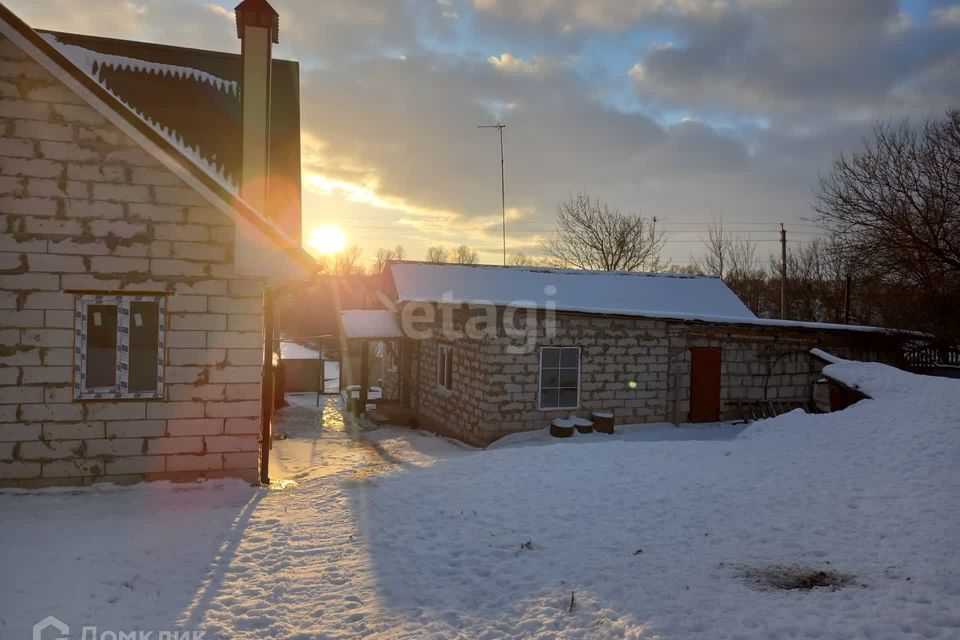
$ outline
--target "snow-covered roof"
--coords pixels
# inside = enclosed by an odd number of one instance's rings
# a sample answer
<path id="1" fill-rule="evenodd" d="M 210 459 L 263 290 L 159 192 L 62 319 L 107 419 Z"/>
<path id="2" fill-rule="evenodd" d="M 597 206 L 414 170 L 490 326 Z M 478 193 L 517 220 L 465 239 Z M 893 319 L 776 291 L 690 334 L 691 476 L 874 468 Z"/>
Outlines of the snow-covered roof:
<path id="1" fill-rule="evenodd" d="M 538 267 L 510 267 L 483 265 L 440 264 L 398 261 L 390 263 L 390 271 L 398 302 L 464 303 L 529 306 L 581 313 L 634 316 L 725 324 L 742 324 L 791 328 L 874 332 L 887 330 L 874 327 L 758 318 L 722 280 L 716 277 L 684 274 L 575 270 Z"/>
<path id="2" fill-rule="evenodd" d="M 541 307 L 551 302 L 559 310 L 647 315 L 720 316 L 742 319 L 755 319 L 754 315 L 719 278 L 684 274 L 658 274 L 631 272 L 609 272 L 529 267 L 511 267 L 397 262 L 390 266 L 399 301 L 418 301 L 464 303 L 485 301 L 500 305 L 516 304 L 520 301 L 530 301 Z"/>
<path id="3" fill-rule="evenodd" d="M 395 316 L 392 312 L 385 310 L 343 310 L 341 314 L 341 322 L 345 338 L 353 339 L 376 339 L 399 338 L 404 336 Z"/>
<path id="4" fill-rule="evenodd" d="M 315 360 L 319 359 L 321 355 L 319 351 L 307 347 L 295 342 L 285 340 L 280 342 L 281 358 L 285 360 Z"/>
<path id="5" fill-rule="evenodd" d="M 810 354 L 828 364 L 836 364 L 847 361 L 819 348 L 814 348 L 810 350 Z"/>
<path id="6" fill-rule="evenodd" d="M 59 49 L 66 57 L 90 74 L 96 74 L 100 67 L 129 70 L 156 75 L 169 75 L 180 78 L 189 78 L 200 82 L 204 82 L 237 99 L 240 97 L 238 82 L 221 78 L 205 71 L 186 66 L 160 63 L 127 56 L 109 54 L 76 45 L 64 43 L 54 33 L 40 33 L 42 37 Z"/>

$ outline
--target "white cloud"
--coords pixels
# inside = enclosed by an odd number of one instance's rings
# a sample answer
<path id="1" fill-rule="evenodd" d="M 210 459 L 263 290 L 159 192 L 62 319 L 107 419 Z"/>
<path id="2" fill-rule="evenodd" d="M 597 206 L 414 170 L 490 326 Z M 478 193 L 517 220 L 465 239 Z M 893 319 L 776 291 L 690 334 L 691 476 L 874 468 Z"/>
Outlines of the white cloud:
<path id="1" fill-rule="evenodd" d="M 307 224 L 340 223 L 370 256 L 378 246 L 406 245 L 412 257 L 421 257 L 429 244 L 471 244 L 489 261 L 500 260 L 500 163 L 497 137 L 475 126 L 504 118 L 508 246 L 533 248 L 552 227 L 555 206 L 572 192 L 586 190 L 620 208 L 671 220 L 704 221 L 725 212 L 740 220 L 795 220 L 809 214 L 810 191 L 836 152 L 857 148 L 874 119 L 930 114 L 960 100 L 956 81 L 960 47 L 953 29 L 960 21 L 960 8 L 941 6 L 928 22 L 908 23 L 892 0 L 508 0 L 475 0 L 472 20 L 444 18 L 444 12 L 468 15 L 467 0 L 441 0 L 412 4 L 391 0 L 277 0 L 281 16 L 280 56 L 301 59 L 304 217 Z M 239 52 L 230 7 L 219 0 L 97 0 L 78 10 L 76 0 L 3 0 L 35 26 Z M 637 54 L 626 66 L 606 67 L 586 42 Z M 686 261 L 691 245 L 678 244 L 672 258 Z M 623 112 L 596 98 L 614 95 Z M 677 114 L 693 116 L 670 127 L 657 121 L 677 122 Z M 501 55 L 486 57 L 493 41 Z"/>
<path id="2" fill-rule="evenodd" d="M 528 61 L 522 59 L 505 52 L 499 56 L 490 56 L 487 60 L 490 65 L 499 71 L 510 74 L 526 75 L 538 78 L 543 78 L 553 73 L 563 66 L 560 62 L 540 56 L 535 56 Z"/>
<path id="3" fill-rule="evenodd" d="M 146 10 L 144 4 L 126 0 L 104 0 L 94 3 L 87 3 L 80 9 L 74 0 L 46 0 L 42 2 L 35 0 L 7 0 L 6 4 L 21 18 L 33 27 L 87 34 L 106 35 L 123 38 L 134 37 L 142 32 L 144 26 L 143 19 Z"/>
<path id="4" fill-rule="evenodd" d="M 960 5 L 954 5 L 937 9 L 932 12 L 932 16 L 938 24 L 946 26 L 956 26 L 960 25 Z"/>
<path id="5" fill-rule="evenodd" d="M 678 16 L 696 18 L 707 18 L 721 14 L 731 4 L 726 0 L 474 0 L 474 7 L 481 12 L 535 24 L 548 24 L 553 26 L 557 32 L 562 33 L 573 31 L 579 28 L 589 28 L 610 31 L 621 31 L 650 18 L 666 16 Z"/>

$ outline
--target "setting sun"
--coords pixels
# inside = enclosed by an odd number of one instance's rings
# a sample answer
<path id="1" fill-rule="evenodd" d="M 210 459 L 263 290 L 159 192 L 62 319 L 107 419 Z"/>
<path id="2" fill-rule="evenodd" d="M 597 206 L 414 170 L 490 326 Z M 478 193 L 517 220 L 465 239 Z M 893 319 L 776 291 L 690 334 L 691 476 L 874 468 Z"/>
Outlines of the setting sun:
<path id="1" fill-rule="evenodd" d="M 347 236 L 345 231 L 337 225 L 324 225 L 311 230 L 307 243 L 307 248 L 314 253 L 325 255 L 332 255 L 340 252 L 345 249 L 347 242 Z"/>

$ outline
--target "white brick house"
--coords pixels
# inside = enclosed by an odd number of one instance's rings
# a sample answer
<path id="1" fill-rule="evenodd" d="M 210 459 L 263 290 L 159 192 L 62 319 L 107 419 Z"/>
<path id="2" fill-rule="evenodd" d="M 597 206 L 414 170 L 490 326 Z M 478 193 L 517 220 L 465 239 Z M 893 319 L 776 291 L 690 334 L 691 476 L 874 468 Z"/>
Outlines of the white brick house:
<path id="1" fill-rule="evenodd" d="M 0 4 L 0 263 L 0 485 L 29 486 L 229 476 L 257 481 L 260 444 L 264 288 L 311 277 L 314 262 L 279 226 L 261 214 L 266 180 L 242 176 L 239 193 L 195 153 L 181 147 L 167 131 L 145 121 L 52 44 Z M 258 98 L 269 97 L 269 81 L 248 73 L 244 79 L 244 151 L 265 155 L 264 128 L 246 108 Z M 248 24 L 240 14 L 237 27 L 248 41 L 244 56 L 270 56 L 270 36 L 276 37 L 276 24 Z M 270 6 L 261 0 L 242 3 L 251 11 L 263 11 Z"/>
<path id="2" fill-rule="evenodd" d="M 383 404 L 400 403 L 421 427 L 482 447 L 512 432 L 545 428 L 553 419 L 572 415 L 589 418 L 594 411 L 612 412 L 617 424 L 657 422 L 706 422 L 753 417 L 750 412 L 775 413 L 810 404 L 822 364 L 809 354 L 814 346 L 856 360 L 895 360 L 902 337 L 878 328 L 757 318 L 719 278 L 687 275 L 581 271 L 530 267 L 509 267 L 391 262 L 385 272 L 385 294 L 396 322 L 384 322 L 385 311 L 343 311 L 344 335 L 369 341 L 383 339 L 388 345 L 383 380 Z"/>

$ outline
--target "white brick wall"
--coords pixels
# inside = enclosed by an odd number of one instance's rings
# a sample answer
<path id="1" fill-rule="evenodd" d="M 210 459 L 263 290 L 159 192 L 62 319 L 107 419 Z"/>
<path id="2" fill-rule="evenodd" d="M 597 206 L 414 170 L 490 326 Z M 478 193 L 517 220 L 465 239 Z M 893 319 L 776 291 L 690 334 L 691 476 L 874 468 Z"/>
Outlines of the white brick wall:
<path id="1" fill-rule="evenodd" d="M 808 402 L 819 370 L 812 366 L 809 350 L 817 346 L 850 358 L 870 358 L 877 345 L 857 346 L 856 341 L 865 337 L 824 332 L 765 327 L 736 327 L 625 317 L 610 317 L 557 313 L 556 334 L 548 338 L 541 327 L 536 346 L 577 346 L 581 348 L 581 389 L 579 410 L 546 411 L 538 409 L 539 348 L 526 355 L 508 354 L 509 338 L 453 341 L 453 392 L 442 391 L 436 384 L 436 340 L 414 341 L 413 404 L 420 422 L 427 428 L 481 447 L 511 432 L 547 427 L 552 419 L 574 413 L 588 417 L 593 410 L 613 410 L 617 424 L 687 421 L 689 408 L 690 347 L 719 347 L 723 350 L 721 374 L 721 419 L 741 418 L 740 400 L 771 400 L 796 404 Z M 395 380 L 385 380 L 385 388 L 395 387 Z"/>
<path id="2" fill-rule="evenodd" d="M 0 122 L 6 134 L 0 139 L 0 229 L 0 320 L 0 485 L 82 484 L 98 480 L 170 479 L 184 480 L 207 475 L 257 478 L 261 331 L 261 283 L 233 276 L 232 223 L 37 65 L 0 38 Z M 162 401 L 74 402 L 72 397 L 73 297 L 69 290 L 168 292 L 166 398 Z"/>

